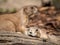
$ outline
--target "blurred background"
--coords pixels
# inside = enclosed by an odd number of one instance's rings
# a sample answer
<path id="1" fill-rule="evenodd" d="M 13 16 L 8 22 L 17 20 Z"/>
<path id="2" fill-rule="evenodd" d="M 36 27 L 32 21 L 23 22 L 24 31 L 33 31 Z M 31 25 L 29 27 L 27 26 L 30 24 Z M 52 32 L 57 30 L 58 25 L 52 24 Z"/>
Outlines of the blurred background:
<path id="1" fill-rule="evenodd" d="M 58 4 L 60 4 L 60 0 L 0 0 L 0 14 L 3 13 L 13 13 L 20 9 L 21 8 L 27 5 L 35 5 L 39 7 L 45 6 L 43 7 L 48 6 L 55 6 L 55 8 L 59 10 L 60 9 L 60 5 Z"/>

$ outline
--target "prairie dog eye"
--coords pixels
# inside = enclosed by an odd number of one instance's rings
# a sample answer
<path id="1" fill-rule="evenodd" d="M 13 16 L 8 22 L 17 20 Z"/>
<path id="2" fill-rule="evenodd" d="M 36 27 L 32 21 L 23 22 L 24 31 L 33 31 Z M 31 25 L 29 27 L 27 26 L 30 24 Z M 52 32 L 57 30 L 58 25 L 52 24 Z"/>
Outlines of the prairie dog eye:
<path id="1" fill-rule="evenodd" d="M 35 30 L 38 31 L 38 29 Z"/>

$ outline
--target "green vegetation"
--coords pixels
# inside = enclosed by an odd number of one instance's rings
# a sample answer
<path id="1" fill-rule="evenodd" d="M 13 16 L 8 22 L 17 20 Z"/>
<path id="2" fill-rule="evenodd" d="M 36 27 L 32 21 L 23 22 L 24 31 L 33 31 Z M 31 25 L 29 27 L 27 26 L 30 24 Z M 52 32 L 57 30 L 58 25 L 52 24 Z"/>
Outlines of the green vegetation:
<path id="1" fill-rule="evenodd" d="M 5 9 L 1 8 L 0 9 L 0 14 L 3 13 L 1 14 L 6 13 L 16 13 L 17 9 L 16 11 L 16 8 Z"/>
<path id="2" fill-rule="evenodd" d="M 10 9 L 9 10 L 10 13 L 15 13 L 17 11 L 16 8 L 12 8 Z"/>
<path id="3" fill-rule="evenodd" d="M 60 0 L 52 0 L 53 4 L 56 8 L 57 9 L 59 10 L 60 8 Z"/>
<path id="4" fill-rule="evenodd" d="M 0 13 L 4 12 L 3 11 L 3 8 L 0 8 Z"/>
<path id="5" fill-rule="evenodd" d="M 7 0 L 3 0 L 3 2 L 7 2 Z"/>
<path id="6" fill-rule="evenodd" d="M 6 0 L 0 0 L 0 4 L 6 3 L 8 1 Z"/>

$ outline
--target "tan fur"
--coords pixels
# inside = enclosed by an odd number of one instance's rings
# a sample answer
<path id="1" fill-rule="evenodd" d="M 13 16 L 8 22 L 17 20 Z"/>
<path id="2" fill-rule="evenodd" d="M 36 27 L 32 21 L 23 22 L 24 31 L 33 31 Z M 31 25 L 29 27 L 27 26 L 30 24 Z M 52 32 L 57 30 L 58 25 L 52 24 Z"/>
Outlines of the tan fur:
<path id="1" fill-rule="evenodd" d="M 57 32 L 54 30 L 47 29 L 41 28 L 39 28 L 38 31 L 34 32 L 37 33 L 36 36 L 41 38 L 44 39 L 49 39 L 49 36 L 56 34 L 56 35 L 60 33 L 58 32 Z"/>
<path id="2" fill-rule="evenodd" d="M 45 31 L 44 29 L 40 31 L 41 35 L 40 38 L 47 39 L 48 37 L 46 33 L 46 29 Z"/>
<path id="3" fill-rule="evenodd" d="M 2 20 L 4 21 L 0 21 L 0 31 L 10 31 L 15 32 L 15 28 L 14 24 L 10 21 L 8 21 Z"/>
<path id="4" fill-rule="evenodd" d="M 14 14 L 6 14 L 0 15 L 0 28 L 1 30 L 14 31 L 18 31 L 24 33 L 26 29 L 25 27 L 27 22 L 26 21 L 26 15 L 23 14 L 23 9 L 24 9 L 23 7 L 20 11 Z"/>

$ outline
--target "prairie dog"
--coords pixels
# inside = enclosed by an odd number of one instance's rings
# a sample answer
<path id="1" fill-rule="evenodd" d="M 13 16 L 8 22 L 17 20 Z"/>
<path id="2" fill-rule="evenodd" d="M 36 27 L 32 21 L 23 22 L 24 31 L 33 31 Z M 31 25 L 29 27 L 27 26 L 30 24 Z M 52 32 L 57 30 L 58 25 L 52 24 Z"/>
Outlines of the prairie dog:
<path id="1" fill-rule="evenodd" d="M 53 30 L 47 30 L 43 28 L 34 27 L 30 27 L 27 29 L 27 33 L 29 36 L 36 37 L 43 39 L 53 39 L 52 36 L 55 37 L 54 32 L 56 34 L 58 33 Z"/>
<path id="2" fill-rule="evenodd" d="M 30 6 L 32 5 L 28 6 L 25 6 L 20 9 L 19 12 L 12 14 L 6 14 L 0 15 L 0 22 L 1 26 L 0 24 L 0 29 L 4 30 L 12 31 L 13 30 L 16 32 L 20 32 L 26 35 L 27 35 L 26 31 L 27 33 L 26 25 L 27 25 L 29 20 L 28 19 L 29 15 L 33 14 L 34 12 L 34 15 L 37 11 L 37 8 L 34 6 Z M 10 30 L 10 26 L 14 28 L 11 28 L 11 30 Z M 7 26 L 8 26 L 8 28 L 4 27 Z M 32 11 L 32 12 L 31 13 L 31 11 Z M 3 28 L 4 28 L 5 29 L 3 29 Z"/>
<path id="3" fill-rule="evenodd" d="M 20 14 L 19 15 L 15 14 L 6 14 L 4 15 L 0 15 L 0 29 L 4 30 L 12 31 L 13 29 L 16 33 L 16 30 L 18 32 L 20 32 L 25 33 L 23 32 L 27 29 L 25 29 L 25 25 L 22 25 L 23 21 L 22 23 Z M 23 18 L 22 20 L 25 21 Z M 12 30 L 10 30 L 10 29 L 11 29 Z"/>
<path id="4" fill-rule="evenodd" d="M 4 14 L 0 15 L 0 28 L 1 30 L 13 31 L 14 30 L 16 32 L 20 32 L 24 34 L 25 34 L 26 27 L 25 26 L 27 21 L 26 20 L 26 15 L 22 14 L 24 12 L 20 12 L 23 10 L 21 8 L 20 11 L 16 13 L 12 14 Z M 11 29 L 12 30 L 10 30 L 10 29 Z"/>
<path id="5" fill-rule="evenodd" d="M 46 33 L 46 30 L 38 28 L 39 27 L 29 27 L 28 30 L 28 35 L 34 37 L 38 37 L 43 39 L 47 39 L 48 37 Z"/>

